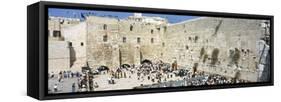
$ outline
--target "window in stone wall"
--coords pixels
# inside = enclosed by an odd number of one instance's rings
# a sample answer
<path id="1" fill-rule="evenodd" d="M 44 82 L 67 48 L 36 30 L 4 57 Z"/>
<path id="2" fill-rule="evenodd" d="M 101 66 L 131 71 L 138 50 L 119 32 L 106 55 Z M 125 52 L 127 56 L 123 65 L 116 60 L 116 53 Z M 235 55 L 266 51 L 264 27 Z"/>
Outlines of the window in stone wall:
<path id="1" fill-rule="evenodd" d="M 134 26 L 130 25 L 130 31 L 133 31 L 133 27 Z"/>
<path id="2" fill-rule="evenodd" d="M 153 34 L 153 30 L 151 30 L 151 34 Z"/>
<path id="3" fill-rule="evenodd" d="M 187 51 L 189 48 L 189 46 L 187 45 L 185 47 Z"/>
<path id="4" fill-rule="evenodd" d="M 160 31 L 160 27 L 156 29 L 158 30 L 159 31 Z"/>
<path id="5" fill-rule="evenodd" d="M 123 43 L 126 43 L 126 37 L 123 37 Z"/>
<path id="6" fill-rule="evenodd" d="M 141 38 L 139 36 L 137 39 L 137 43 L 140 43 L 141 42 Z"/>
<path id="7" fill-rule="evenodd" d="M 103 26 L 104 31 L 105 30 L 107 30 L 107 25 L 105 23 Z"/>
<path id="8" fill-rule="evenodd" d="M 79 44 L 82 46 L 85 44 L 82 42 Z"/>
<path id="9" fill-rule="evenodd" d="M 251 50 L 247 49 L 247 53 L 250 53 L 250 51 Z"/>
<path id="10" fill-rule="evenodd" d="M 165 43 L 163 41 L 162 43 L 162 47 L 165 47 Z"/>
<path id="11" fill-rule="evenodd" d="M 151 43 L 154 43 L 154 38 L 151 38 Z"/>
<path id="12" fill-rule="evenodd" d="M 241 49 L 242 52 L 244 52 L 244 49 Z"/>
<path id="13" fill-rule="evenodd" d="M 61 37 L 61 32 L 57 30 L 54 30 L 53 33 L 53 37 Z"/>
<path id="14" fill-rule="evenodd" d="M 103 36 L 103 41 L 106 42 L 107 42 L 108 38 L 108 36 L 106 35 Z"/>
<path id="15" fill-rule="evenodd" d="M 72 47 L 72 42 L 68 42 L 68 46 L 71 47 Z"/>

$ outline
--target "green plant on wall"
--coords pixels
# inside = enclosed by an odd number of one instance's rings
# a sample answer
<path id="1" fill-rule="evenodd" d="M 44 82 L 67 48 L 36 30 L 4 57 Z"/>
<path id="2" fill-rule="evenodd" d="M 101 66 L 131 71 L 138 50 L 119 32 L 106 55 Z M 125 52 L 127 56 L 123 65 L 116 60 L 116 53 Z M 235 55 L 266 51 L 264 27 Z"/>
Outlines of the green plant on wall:
<path id="1" fill-rule="evenodd" d="M 200 60 L 202 58 L 205 53 L 205 50 L 203 46 L 200 51 Z"/>
<path id="2" fill-rule="evenodd" d="M 238 48 L 233 49 L 235 50 L 230 50 L 230 56 L 229 54 L 230 60 L 229 64 L 232 65 L 236 65 L 237 67 L 239 62 L 240 56 L 240 52 Z"/>
<path id="3" fill-rule="evenodd" d="M 212 51 L 211 64 L 214 65 L 218 62 L 219 49 L 217 48 L 216 48 Z"/>
<path id="4" fill-rule="evenodd" d="M 195 42 L 196 43 L 199 38 L 198 36 L 195 36 L 194 40 Z"/>
<path id="5" fill-rule="evenodd" d="M 197 72 L 198 64 L 199 63 L 194 63 L 193 68 L 193 73 Z"/>
<path id="6" fill-rule="evenodd" d="M 234 54 L 232 58 L 232 62 L 233 61 L 235 65 L 238 65 L 240 57 L 240 52 L 236 47 L 234 53 Z"/>
<path id="7" fill-rule="evenodd" d="M 205 63 L 208 57 L 208 54 L 205 54 L 203 58 L 203 63 Z"/>

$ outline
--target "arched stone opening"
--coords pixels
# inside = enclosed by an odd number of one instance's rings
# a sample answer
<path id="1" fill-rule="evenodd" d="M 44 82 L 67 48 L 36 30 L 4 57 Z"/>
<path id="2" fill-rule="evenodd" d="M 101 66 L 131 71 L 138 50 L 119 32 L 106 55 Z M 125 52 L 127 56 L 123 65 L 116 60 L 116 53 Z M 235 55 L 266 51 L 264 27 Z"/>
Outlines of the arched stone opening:
<path id="1" fill-rule="evenodd" d="M 145 60 L 141 61 L 141 64 L 152 64 L 152 61 L 151 61 L 147 59 L 143 59 Z"/>
<path id="2" fill-rule="evenodd" d="M 132 67 L 128 64 L 123 64 L 122 63 L 121 68 L 129 68 Z"/>

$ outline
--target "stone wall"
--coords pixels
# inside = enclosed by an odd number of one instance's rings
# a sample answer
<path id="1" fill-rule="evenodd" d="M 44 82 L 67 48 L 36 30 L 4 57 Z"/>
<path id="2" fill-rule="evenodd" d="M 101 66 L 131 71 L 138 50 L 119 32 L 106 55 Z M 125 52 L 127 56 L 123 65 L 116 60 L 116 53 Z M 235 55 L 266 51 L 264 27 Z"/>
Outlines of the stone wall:
<path id="1" fill-rule="evenodd" d="M 94 68 L 105 65 L 111 68 L 116 68 L 123 64 L 127 64 L 131 65 L 134 64 L 139 65 L 142 59 L 146 59 L 153 60 L 159 59 L 160 54 L 159 52 L 163 49 L 158 49 L 161 44 L 163 32 L 160 27 L 161 25 L 150 24 L 142 22 L 138 22 L 130 20 L 119 20 L 111 18 L 95 17 L 94 16 L 87 18 L 87 23 L 88 35 L 87 40 L 88 44 L 87 48 L 89 53 L 87 53 L 88 60 Z M 106 37 L 106 41 L 104 41 L 104 37 Z"/>
<path id="2" fill-rule="evenodd" d="M 221 18 L 201 17 L 203 18 L 194 19 L 186 22 L 182 22 L 178 24 L 175 24 L 168 26 L 167 34 L 166 38 L 167 43 L 166 54 L 167 54 L 166 59 L 170 60 L 174 58 L 178 61 L 179 65 L 185 65 L 183 66 L 193 65 L 193 63 L 199 63 L 199 70 L 231 77 L 234 77 L 236 72 L 244 73 L 239 77 L 242 79 L 253 81 L 257 80 L 256 66 L 258 58 L 257 49 L 256 43 L 260 40 L 264 29 L 260 26 L 263 21 L 261 20 L 237 19 L 225 18 Z M 236 48 L 240 53 L 240 57 L 237 62 L 239 64 L 235 65 L 230 63 L 232 60 L 230 53 L 235 50 Z M 215 48 L 219 49 L 218 60 L 214 65 L 210 64 L 212 59 L 212 53 Z M 202 48 L 204 48 L 204 52 L 203 56 L 208 55 L 207 59 L 204 64 L 203 59 L 200 53 Z M 250 78 L 248 74 L 255 77 L 256 79 Z M 188 67 L 192 69 L 192 66 Z"/>
<path id="3" fill-rule="evenodd" d="M 54 17 L 50 17 L 48 21 L 48 34 L 49 48 L 48 46 L 49 52 L 49 73 L 52 72 L 57 73 L 60 71 L 65 71 L 69 70 L 74 71 L 81 71 L 81 66 L 85 66 L 84 65 L 86 61 L 86 27 L 85 29 L 86 25 L 85 23 L 80 23 L 79 19 L 64 18 Z"/>
<path id="4" fill-rule="evenodd" d="M 118 27 L 117 23 L 118 21 L 119 20 L 100 17 L 91 16 L 93 17 L 88 17 L 86 22 L 87 24 L 87 36 L 86 40 L 87 44 L 87 60 L 89 63 L 90 67 L 95 68 L 96 68 L 103 65 L 112 68 L 117 67 L 119 64 L 118 60 L 119 58 L 118 38 Z"/>
<path id="5" fill-rule="evenodd" d="M 48 72 L 50 73 L 54 72 L 55 73 L 59 73 L 61 71 L 71 70 L 70 67 L 70 52 L 67 42 L 61 41 L 49 41 L 48 46 Z"/>
<path id="6" fill-rule="evenodd" d="M 167 63 L 172 63 L 176 60 L 178 65 L 182 68 L 192 69 L 194 64 L 198 62 L 198 70 L 210 73 L 223 75 L 229 77 L 237 77 L 240 79 L 251 81 L 257 81 L 260 74 L 257 66 L 261 55 L 259 45 L 257 44 L 264 35 L 265 29 L 261 27 L 263 20 L 245 19 L 202 17 L 174 24 L 141 22 L 134 19 L 118 19 L 106 17 L 88 16 L 84 22 L 61 27 L 61 29 L 64 42 L 72 43 L 72 47 L 69 51 L 70 55 L 70 64 L 71 68 L 79 70 L 80 66 L 84 66 L 87 61 L 92 69 L 101 66 L 107 66 L 111 69 L 119 68 L 121 64 L 138 65 L 145 59 L 155 62 L 161 60 Z M 56 25 L 51 22 L 50 21 L 51 29 L 58 29 Z M 72 59 L 74 56 L 75 60 Z"/>
<path id="7" fill-rule="evenodd" d="M 81 71 L 81 67 L 86 65 L 86 48 L 87 44 L 86 39 L 86 23 L 84 22 L 71 26 L 65 27 L 62 30 L 62 36 L 64 37 L 64 41 L 70 44 L 71 42 L 71 47 L 70 51 L 71 55 L 71 63 L 70 67 L 72 70 L 73 71 Z"/>

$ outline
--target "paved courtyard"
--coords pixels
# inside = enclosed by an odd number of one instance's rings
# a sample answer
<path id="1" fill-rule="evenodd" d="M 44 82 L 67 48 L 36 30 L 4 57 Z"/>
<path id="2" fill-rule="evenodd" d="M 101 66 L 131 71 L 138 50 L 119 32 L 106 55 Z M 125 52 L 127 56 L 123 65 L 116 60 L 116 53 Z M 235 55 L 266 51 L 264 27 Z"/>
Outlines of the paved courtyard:
<path id="1" fill-rule="evenodd" d="M 135 87 L 150 85 L 158 83 L 156 79 L 155 80 L 153 83 L 152 78 L 155 78 L 155 74 L 144 75 L 140 75 L 140 77 L 138 77 L 137 73 L 133 73 L 132 75 L 129 71 L 126 71 L 127 75 L 126 74 L 126 78 L 114 78 L 115 84 L 110 84 L 108 83 L 108 79 L 112 77 L 111 76 L 109 73 L 104 73 L 97 75 L 94 76 L 94 82 L 98 82 L 97 83 L 99 87 L 95 88 L 94 87 L 94 91 L 100 91 L 113 90 L 132 89 Z M 65 93 L 72 92 L 72 84 L 75 83 L 75 88 L 74 92 L 77 92 L 78 90 L 78 77 L 68 78 L 63 78 L 63 81 L 59 82 L 57 77 L 53 78 L 50 78 L 49 81 L 49 92 L 52 93 Z M 178 76 L 175 76 L 175 74 L 171 72 L 172 73 L 167 73 L 162 75 L 162 77 L 163 77 L 161 82 L 166 82 L 171 81 L 182 80 L 182 78 Z M 58 91 L 56 92 L 54 91 L 54 87 L 56 83 L 57 85 Z"/>

